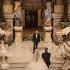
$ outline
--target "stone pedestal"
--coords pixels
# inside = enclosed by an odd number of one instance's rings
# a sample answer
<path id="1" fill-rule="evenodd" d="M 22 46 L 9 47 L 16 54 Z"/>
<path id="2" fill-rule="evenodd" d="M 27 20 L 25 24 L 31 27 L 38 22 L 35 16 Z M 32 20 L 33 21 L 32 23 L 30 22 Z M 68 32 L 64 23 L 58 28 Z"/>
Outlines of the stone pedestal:
<path id="1" fill-rule="evenodd" d="M 44 47 L 47 47 L 48 48 L 48 52 L 51 52 L 51 48 L 53 48 L 52 39 L 51 37 L 52 27 L 44 27 L 45 31 L 45 35 L 44 42 Z"/>
<path id="2" fill-rule="evenodd" d="M 22 35 L 21 30 L 22 32 L 22 27 L 14 27 L 15 29 L 15 42 L 18 44 L 22 42 L 21 33 Z"/>
<path id="3" fill-rule="evenodd" d="M 52 42 L 51 35 L 52 27 L 44 27 L 45 31 L 45 38 L 44 42 L 48 43 Z"/>

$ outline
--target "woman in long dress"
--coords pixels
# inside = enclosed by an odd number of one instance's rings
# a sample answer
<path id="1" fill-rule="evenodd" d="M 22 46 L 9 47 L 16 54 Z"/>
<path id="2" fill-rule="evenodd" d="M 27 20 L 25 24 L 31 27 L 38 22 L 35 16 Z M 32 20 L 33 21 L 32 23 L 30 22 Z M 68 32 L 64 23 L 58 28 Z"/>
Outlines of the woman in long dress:
<path id="1" fill-rule="evenodd" d="M 48 68 L 46 64 L 44 63 L 43 59 L 38 59 L 41 57 L 38 49 L 36 49 L 34 56 L 33 62 L 30 63 L 27 68 L 29 69 L 27 70 L 48 70 Z"/>

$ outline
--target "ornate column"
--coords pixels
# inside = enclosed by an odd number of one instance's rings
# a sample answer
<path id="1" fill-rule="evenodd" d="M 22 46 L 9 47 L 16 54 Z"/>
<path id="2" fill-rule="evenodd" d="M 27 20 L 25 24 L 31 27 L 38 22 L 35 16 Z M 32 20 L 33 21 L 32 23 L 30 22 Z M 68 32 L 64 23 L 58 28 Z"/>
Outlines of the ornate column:
<path id="1" fill-rule="evenodd" d="M 63 0 L 64 8 L 63 6 L 64 12 L 63 13 L 62 20 L 60 21 L 64 22 L 68 22 L 69 21 L 68 14 L 68 0 Z"/>
<path id="2" fill-rule="evenodd" d="M 70 26 L 70 24 L 68 12 L 69 1 L 67 0 L 62 0 L 63 2 L 63 13 L 62 18 L 60 24 L 61 29 L 63 29 Z M 64 41 L 69 41 L 69 37 L 67 36 L 70 36 L 70 32 L 68 35 L 64 35 Z"/>
<path id="3" fill-rule="evenodd" d="M 45 33 L 45 37 L 44 42 L 48 43 L 52 42 L 51 35 L 52 28 L 51 23 L 51 2 L 47 2 L 46 4 L 45 15 L 45 21 L 44 25 Z"/>
<path id="4" fill-rule="evenodd" d="M 14 41 L 14 37 L 13 30 L 14 32 L 13 27 L 13 20 L 14 16 L 13 11 L 13 4 L 14 0 L 3 0 L 3 10 L 4 16 L 6 23 L 6 30 L 11 32 L 12 34 L 11 35 L 11 39 L 9 39 L 13 42 Z"/>
<path id="5" fill-rule="evenodd" d="M 13 27 L 13 17 L 14 19 L 13 10 L 13 6 L 11 0 L 6 0 L 8 1 L 4 0 L 3 7 L 3 11 L 5 19 L 5 20 L 7 23 L 7 29 L 10 29 L 8 28 Z"/>
<path id="6" fill-rule="evenodd" d="M 55 0 L 54 6 L 54 11 L 52 15 L 53 15 L 53 41 L 55 44 L 59 44 L 60 42 L 61 41 L 62 41 L 63 36 L 62 38 L 62 33 L 60 32 L 61 28 L 60 29 L 60 24 L 59 24 L 62 17 L 63 11 L 63 5 L 62 0 Z M 53 0 L 53 1 L 54 1 L 54 0 Z"/>
<path id="7" fill-rule="evenodd" d="M 3 12 L 3 0 L 0 0 L 0 22 L 5 22 L 4 21 L 4 17 Z M 0 23 L 0 24 L 1 24 L 2 23 Z"/>

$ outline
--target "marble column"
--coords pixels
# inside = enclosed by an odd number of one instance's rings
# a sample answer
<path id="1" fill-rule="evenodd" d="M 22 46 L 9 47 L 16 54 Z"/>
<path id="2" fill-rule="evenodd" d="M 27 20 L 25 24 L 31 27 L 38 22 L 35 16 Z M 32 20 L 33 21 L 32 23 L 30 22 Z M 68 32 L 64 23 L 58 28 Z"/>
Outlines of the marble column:
<path id="1" fill-rule="evenodd" d="M 13 20 L 14 16 L 13 11 L 13 7 L 12 0 L 3 0 L 3 10 L 5 21 L 6 25 L 6 29 L 4 30 L 10 31 L 12 34 L 11 35 L 11 39 L 9 39 L 13 42 L 14 39 L 13 40 L 14 35 L 13 37 Z"/>
<path id="2" fill-rule="evenodd" d="M 0 21 L 1 23 L 4 22 L 4 18 L 3 11 L 3 0 L 0 0 Z"/>
<path id="3" fill-rule="evenodd" d="M 68 11 L 68 0 L 63 0 L 63 15 L 61 21 L 64 22 L 69 22 Z"/>
<path id="4" fill-rule="evenodd" d="M 5 19 L 5 20 L 7 23 L 7 29 L 10 29 L 8 28 L 13 27 L 13 17 L 14 19 L 13 10 L 13 6 L 11 0 L 4 0 L 3 5 L 3 11 Z"/>

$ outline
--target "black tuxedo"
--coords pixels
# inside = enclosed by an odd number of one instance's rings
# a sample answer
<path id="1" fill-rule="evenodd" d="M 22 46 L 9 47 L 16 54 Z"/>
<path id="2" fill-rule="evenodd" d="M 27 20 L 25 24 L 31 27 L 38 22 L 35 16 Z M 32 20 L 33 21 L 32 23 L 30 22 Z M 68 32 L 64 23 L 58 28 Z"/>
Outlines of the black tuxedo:
<path id="1" fill-rule="evenodd" d="M 36 34 L 37 33 L 33 34 L 33 43 L 34 41 L 33 53 L 35 52 L 35 49 L 37 49 L 38 44 L 40 41 L 40 34 L 38 34 L 40 33 Z M 35 36 L 37 35 L 37 37 Z"/>
<path id="2" fill-rule="evenodd" d="M 44 53 L 42 53 L 42 55 L 43 59 L 48 67 L 49 67 L 50 63 L 50 53 L 46 52 Z"/>

